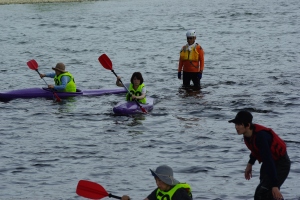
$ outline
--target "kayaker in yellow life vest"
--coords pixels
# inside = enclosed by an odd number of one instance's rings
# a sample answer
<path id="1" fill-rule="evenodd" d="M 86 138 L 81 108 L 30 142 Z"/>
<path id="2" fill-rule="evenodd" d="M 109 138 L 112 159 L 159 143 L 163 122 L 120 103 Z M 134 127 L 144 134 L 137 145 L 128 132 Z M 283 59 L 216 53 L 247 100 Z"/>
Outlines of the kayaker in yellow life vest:
<path id="1" fill-rule="evenodd" d="M 62 63 L 57 63 L 56 67 L 55 68 L 51 68 L 56 72 L 47 73 L 45 74 L 40 74 L 41 79 L 42 78 L 45 77 L 49 77 L 54 78 L 55 85 L 48 85 L 48 88 L 53 89 L 60 92 L 76 92 L 76 86 L 74 78 L 72 74 L 67 71 L 65 71 L 65 65 Z"/>
<path id="2" fill-rule="evenodd" d="M 162 166 L 157 167 L 155 171 L 150 169 L 151 172 L 154 177 L 155 180 L 157 185 L 157 188 L 149 195 L 143 200 L 192 200 L 192 196 L 191 189 L 190 185 L 186 183 L 181 183 L 177 180 L 174 177 L 172 168 L 166 165 L 160 165 Z M 129 196 L 125 195 L 123 195 L 121 199 L 122 200 L 129 200 L 130 198 Z"/>
<path id="3" fill-rule="evenodd" d="M 126 100 L 129 101 L 133 101 L 135 98 L 139 102 L 143 104 L 146 104 L 146 88 L 143 82 L 144 82 L 142 75 L 140 72 L 134 72 L 132 75 L 131 79 L 131 83 L 125 84 L 123 85 L 120 80 L 121 78 L 118 76 L 117 78 L 116 85 L 120 87 L 126 87 L 131 92 L 126 94 Z"/>

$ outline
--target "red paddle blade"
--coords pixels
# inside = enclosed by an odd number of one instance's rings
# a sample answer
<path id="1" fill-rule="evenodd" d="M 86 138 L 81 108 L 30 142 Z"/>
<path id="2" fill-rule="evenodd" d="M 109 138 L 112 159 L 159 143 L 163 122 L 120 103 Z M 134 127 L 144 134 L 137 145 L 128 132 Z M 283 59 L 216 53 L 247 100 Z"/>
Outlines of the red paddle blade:
<path id="1" fill-rule="evenodd" d="M 112 67 L 112 62 L 109 57 L 105 54 L 102 54 L 98 59 L 102 66 L 107 69 L 110 70 L 114 69 Z"/>
<path id="2" fill-rule="evenodd" d="M 76 191 L 76 193 L 80 196 L 91 199 L 100 199 L 106 197 L 110 196 L 109 195 L 105 189 L 100 185 L 97 183 L 85 180 L 80 180 L 78 183 Z"/>
<path id="3" fill-rule="evenodd" d="M 28 60 L 27 64 L 29 68 L 33 70 L 37 70 L 38 68 L 38 64 L 34 59 L 29 61 Z"/>

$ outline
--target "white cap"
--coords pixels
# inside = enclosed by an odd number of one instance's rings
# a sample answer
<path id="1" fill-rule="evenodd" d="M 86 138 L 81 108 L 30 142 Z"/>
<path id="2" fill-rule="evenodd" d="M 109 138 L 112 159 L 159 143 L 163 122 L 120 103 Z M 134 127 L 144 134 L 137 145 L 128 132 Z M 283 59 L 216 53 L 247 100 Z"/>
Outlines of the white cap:
<path id="1" fill-rule="evenodd" d="M 188 30 L 186 34 L 186 37 L 196 37 L 196 31 L 194 30 Z"/>

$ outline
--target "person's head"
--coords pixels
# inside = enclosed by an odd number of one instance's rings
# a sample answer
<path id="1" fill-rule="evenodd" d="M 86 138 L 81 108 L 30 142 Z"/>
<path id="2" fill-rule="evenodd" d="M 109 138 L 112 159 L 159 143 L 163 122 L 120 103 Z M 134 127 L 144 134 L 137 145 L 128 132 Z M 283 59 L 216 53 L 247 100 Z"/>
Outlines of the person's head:
<path id="1" fill-rule="evenodd" d="M 245 127 L 249 127 L 251 130 L 253 126 L 252 121 L 253 117 L 251 113 L 247 111 L 243 110 L 238 112 L 234 119 L 227 121 L 230 123 L 234 123 L 236 125 L 243 125 Z"/>
<path id="2" fill-rule="evenodd" d="M 194 30 L 188 30 L 186 34 L 188 44 L 191 45 L 195 43 L 196 37 L 196 31 Z"/>
<path id="3" fill-rule="evenodd" d="M 131 83 L 135 85 L 139 85 L 143 83 L 143 81 L 144 81 L 141 73 L 139 72 L 134 72 L 132 75 L 131 79 Z"/>
<path id="4" fill-rule="evenodd" d="M 166 165 L 160 165 L 162 166 L 158 166 L 155 171 L 154 171 L 150 169 L 150 170 L 156 181 L 156 183 L 159 189 L 164 191 L 168 191 L 171 187 L 179 183 L 179 181 L 175 179 L 173 175 L 173 171 L 172 168 Z"/>
<path id="5" fill-rule="evenodd" d="M 55 73 L 58 75 L 62 73 L 67 72 L 66 70 L 65 72 L 65 65 L 62 63 L 57 63 L 56 67 L 51 69 L 55 70 Z"/>

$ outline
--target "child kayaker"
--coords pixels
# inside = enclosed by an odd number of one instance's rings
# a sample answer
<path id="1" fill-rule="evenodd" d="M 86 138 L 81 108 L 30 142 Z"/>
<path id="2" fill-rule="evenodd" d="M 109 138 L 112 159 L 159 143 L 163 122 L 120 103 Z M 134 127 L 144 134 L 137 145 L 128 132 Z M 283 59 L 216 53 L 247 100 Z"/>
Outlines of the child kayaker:
<path id="1" fill-rule="evenodd" d="M 119 80 L 121 79 L 118 75 L 117 78 L 116 85 L 120 87 L 125 87 L 131 92 L 126 94 L 126 100 L 129 101 L 133 101 L 135 98 L 139 102 L 143 104 L 146 104 L 146 88 L 143 82 L 144 82 L 142 75 L 140 72 L 134 72 L 130 80 L 131 83 L 125 84 L 123 85 L 121 81 Z"/>

